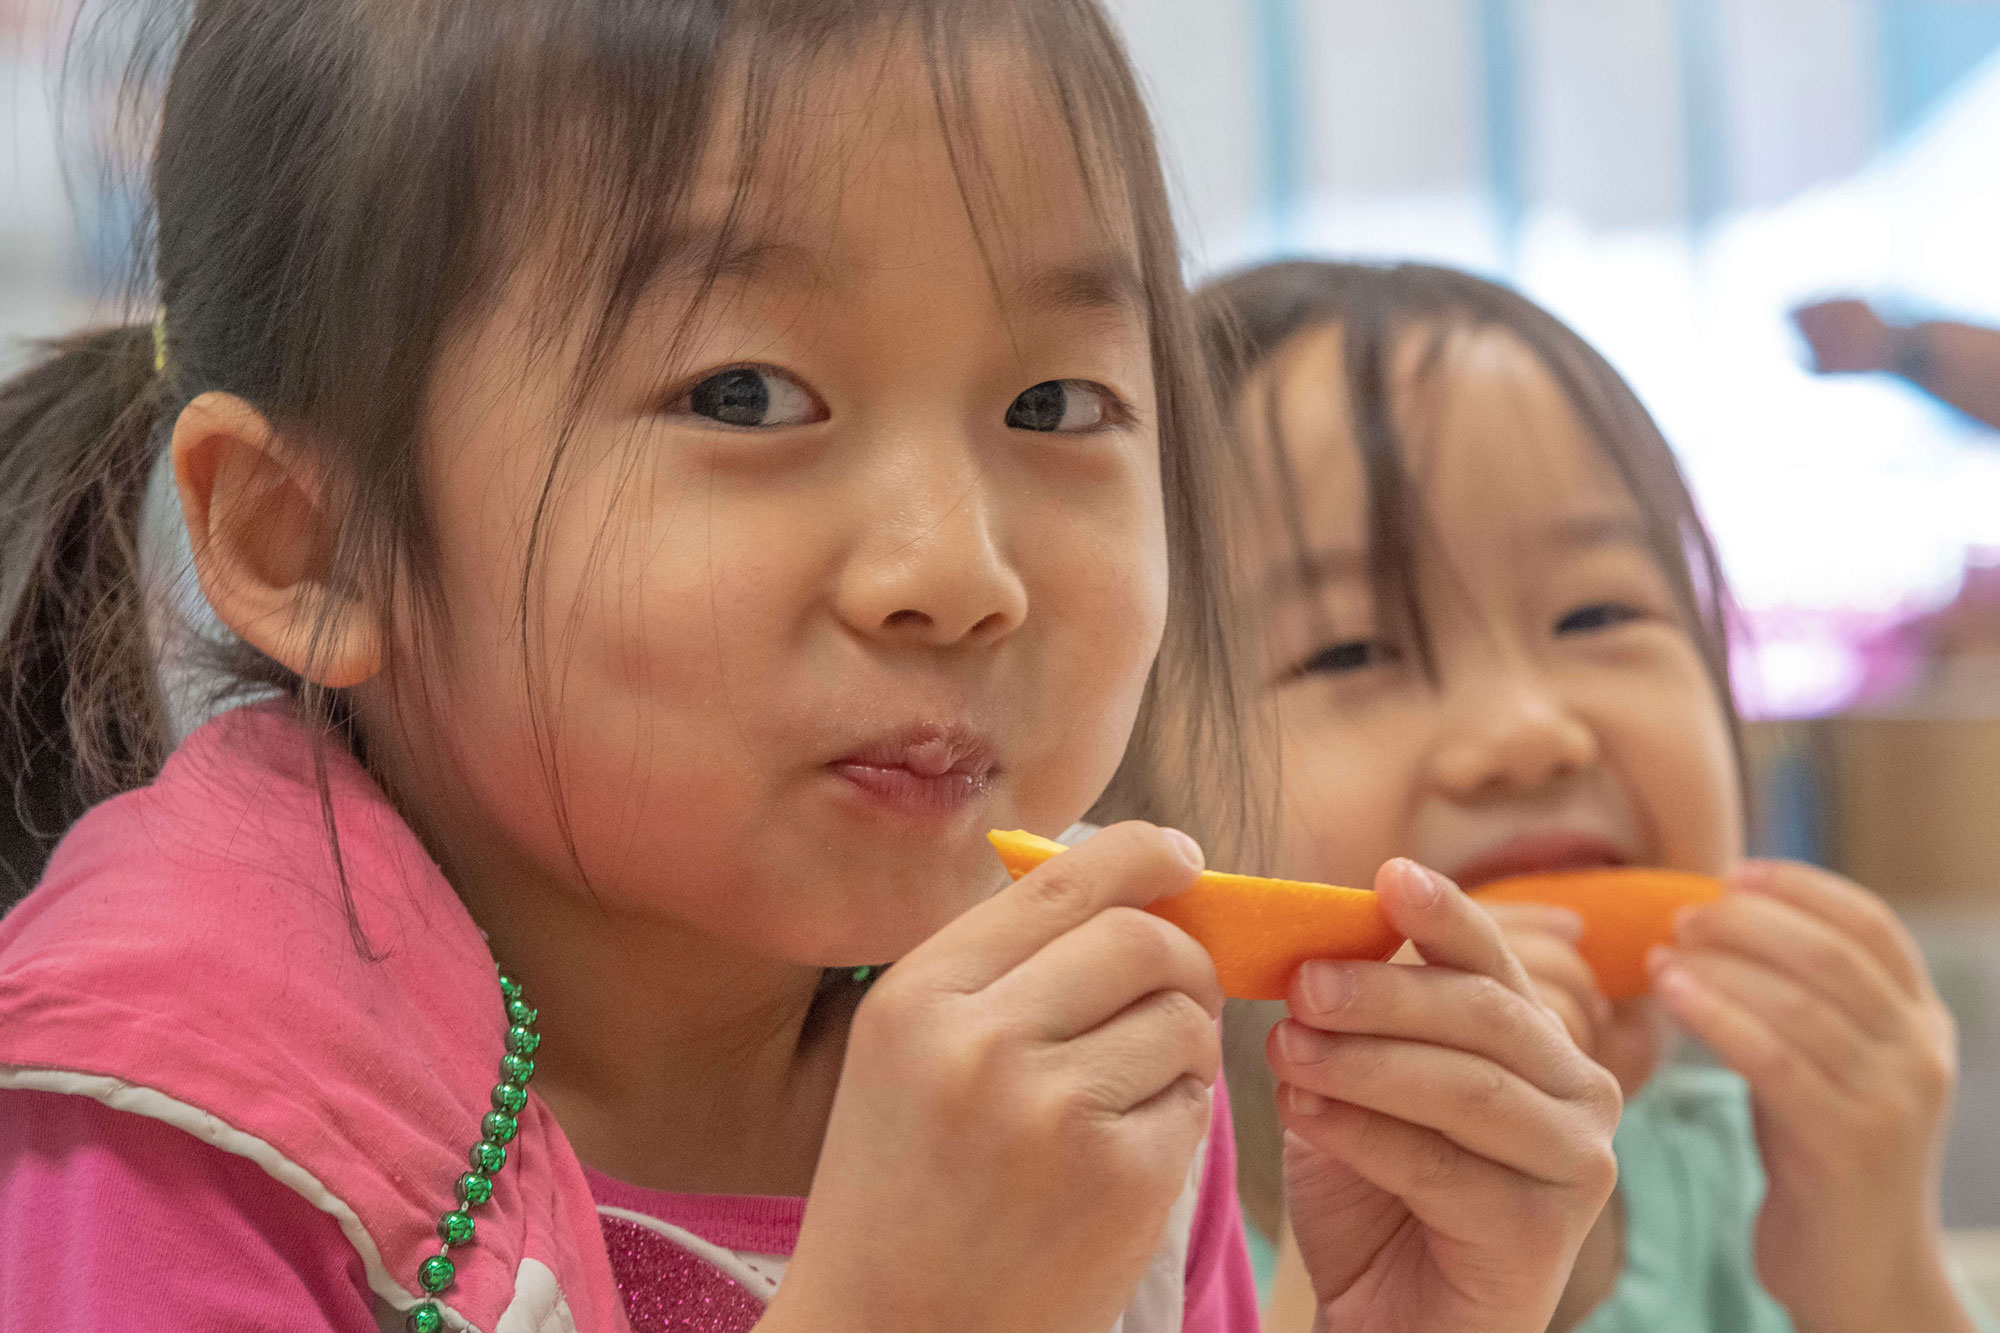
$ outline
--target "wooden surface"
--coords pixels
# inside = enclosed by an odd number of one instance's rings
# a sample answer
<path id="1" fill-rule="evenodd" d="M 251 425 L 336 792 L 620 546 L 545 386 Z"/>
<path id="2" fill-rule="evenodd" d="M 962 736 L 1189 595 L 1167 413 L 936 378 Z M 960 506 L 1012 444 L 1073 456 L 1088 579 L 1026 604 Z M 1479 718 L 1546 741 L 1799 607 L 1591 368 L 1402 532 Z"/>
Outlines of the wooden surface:
<path id="1" fill-rule="evenodd" d="M 1819 822 L 1826 863 L 1898 903 L 2000 906 L 2000 716 L 1944 716 L 1905 714 L 1839 717 L 1803 723 L 1754 726 L 1748 739 L 1753 768 L 1766 776 L 1784 758 L 1805 759 L 1818 789 Z"/>

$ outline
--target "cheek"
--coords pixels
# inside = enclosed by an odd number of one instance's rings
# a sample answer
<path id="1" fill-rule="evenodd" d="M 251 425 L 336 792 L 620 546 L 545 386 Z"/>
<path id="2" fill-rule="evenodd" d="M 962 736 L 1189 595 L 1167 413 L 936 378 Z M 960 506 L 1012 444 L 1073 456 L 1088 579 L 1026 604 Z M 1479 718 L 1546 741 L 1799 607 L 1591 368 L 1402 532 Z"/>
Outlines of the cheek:
<path id="1" fill-rule="evenodd" d="M 1340 717 L 1328 702 L 1312 699 L 1313 686 L 1292 687 L 1276 711 L 1281 739 L 1281 875 L 1353 887 L 1369 887 L 1382 862 L 1414 851 L 1415 761 L 1394 717 Z"/>
<path id="2" fill-rule="evenodd" d="M 1021 527 L 1033 537 L 1018 542 L 1014 558 L 1028 592 L 1028 617 L 1018 633 L 1023 641 L 1015 655 L 1021 669 L 1040 672 L 1031 707 L 1041 721 L 1030 738 L 1029 756 L 1014 772 L 1016 793 L 1029 826 L 1051 826 L 1074 818 L 1096 800 L 1123 759 L 1165 633 L 1169 611 L 1168 552 L 1156 477 L 1142 475 L 1085 505 L 1071 504 Z"/>
<path id="3" fill-rule="evenodd" d="M 1604 727 L 1608 757 L 1636 801 L 1661 863 L 1668 867 L 1717 874 L 1743 855 L 1742 789 L 1726 724 L 1705 677 L 1684 678 L 1673 682 L 1621 693 Z"/>
<path id="4" fill-rule="evenodd" d="M 787 609 L 773 604 L 772 544 L 716 545 L 741 527 L 709 523 L 682 483 L 657 487 L 581 476 L 547 511 L 532 552 L 520 514 L 534 512 L 536 495 L 505 475 L 484 488 L 485 502 L 440 515 L 447 603 L 452 609 L 451 657 L 441 673 L 449 706 L 437 723 L 452 739 L 465 780 L 496 825 L 543 867 L 564 875 L 573 844 L 593 881 L 614 884 L 630 879 L 623 861 L 643 853 L 661 810 L 728 838 L 742 821 L 756 786 L 755 731 L 735 724 L 743 697 L 774 696 L 763 676 L 772 622 Z M 559 779 L 560 802 L 552 796 L 549 776 Z"/>

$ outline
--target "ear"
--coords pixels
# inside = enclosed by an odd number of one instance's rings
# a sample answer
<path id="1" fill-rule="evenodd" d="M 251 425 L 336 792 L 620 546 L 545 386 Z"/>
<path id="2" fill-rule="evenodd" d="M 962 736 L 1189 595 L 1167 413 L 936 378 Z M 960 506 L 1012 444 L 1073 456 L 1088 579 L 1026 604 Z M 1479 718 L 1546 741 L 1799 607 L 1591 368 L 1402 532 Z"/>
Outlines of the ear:
<path id="1" fill-rule="evenodd" d="M 169 451 L 202 592 L 222 622 L 240 638 L 296 674 L 327 688 L 348 688 L 374 677 L 381 669 L 382 637 L 375 609 L 333 587 L 331 577 L 338 525 L 323 504 L 327 497 L 319 475 L 298 450 L 288 446 L 264 415 L 238 396 L 209 391 L 186 405 L 176 422 Z"/>

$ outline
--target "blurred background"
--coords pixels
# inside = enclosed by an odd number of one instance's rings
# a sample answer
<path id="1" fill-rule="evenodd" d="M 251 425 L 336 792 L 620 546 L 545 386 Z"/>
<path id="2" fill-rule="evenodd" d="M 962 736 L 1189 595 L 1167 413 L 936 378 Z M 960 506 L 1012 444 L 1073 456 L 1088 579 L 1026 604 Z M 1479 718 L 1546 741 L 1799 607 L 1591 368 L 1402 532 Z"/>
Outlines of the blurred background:
<path id="1" fill-rule="evenodd" d="M 1821 296 L 1861 295 L 1895 319 L 1948 318 L 2000 326 L 2000 0 L 1113 0 L 1155 107 L 1182 214 L 1192 276 L 1284 254 L 1433 259 L 1509 279 L 1572 323 L 1632 380 L 1682 455 L 1742 606 L 1738 659 L 1743 707 L 1751 714 L 1764 847 L 1843 868 L 1891 898 L 1919 932 L 1964 1032 L 1964 1083 L 1944 1197 L 1955 1226 L 2000 1226 L 2000 919 L 2000 437 L 1888 375 L 1817 378 L 1787 311 Z M 117 181 L 145 147 L 115 132 L 108 85 L 83 66 L 64 82 L 56 0 L 0 0 L 0 369 L 18 363 L 30 339 L 118 313 L 134 201 Z"/>
<path id="2" fill-rule="evenodd" d="M 1964 1073 L 1944 1184 L 1947 1221 L 1966 1228 L 2000 1228 L 2000 844 L 2000 436 L 1890 375 L 1819 377 L 1788 312 L 1826 296 L 1860 295 L 1894 320 L 1947 319 L 2000 326 L 2000 1 L 1972 0 L 1121 0 L 1116 4 L 1157 112 L 1196 276 L 1284 254 L 1434 259 L 1507 279 L 1561 315 L 1614 360 L 1660 420 L 1690 477 L 1742 608 L 1735 656 L 1740 701 L 1749 716 L 1763 849 L 1836 866 L 1888 896 L 1915 928 L 1962 1029 Z M 1986 1281 L 2000 1280 L 2000 1250 L 1968 1236 L 1967 1259 Z"/>

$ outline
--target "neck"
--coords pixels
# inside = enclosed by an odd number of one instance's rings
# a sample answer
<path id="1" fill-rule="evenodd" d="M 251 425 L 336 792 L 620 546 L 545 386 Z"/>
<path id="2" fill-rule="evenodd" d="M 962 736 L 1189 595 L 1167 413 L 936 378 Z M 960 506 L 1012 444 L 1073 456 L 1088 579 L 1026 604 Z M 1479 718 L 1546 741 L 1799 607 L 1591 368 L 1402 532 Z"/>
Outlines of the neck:
<path id="1" fill-rule="evenodd" d="M 491 876 L 473 876 L 460 890 L 497 956 L 541 1012 L 535 1091 L 549 1103 L 583 1162 L 631 1183 L 674 1191 L 804 1195 L 809 1187 L 837 1079 L 856 990 L 822 992 L 820 969 L 757 958 L 667 920 L 610 915 L 566 886 L 497 885 Z"/>
<path id="2" fill-rule="evenodd" d="M 633 1184 L 681 1192 L 805 1195 L 810 1186 L 838 1078 L 858 987 L 822 992 L 822 969 L 757 954 L 664 914 L 608 907 L 581 885 L 551 876 L 485 827 L 480 815 L 453 798 L 463 789 L 434 757 L 440 746 L 415 744 L 383 702 L 372 699 L 370 762 L 448 875 L 498 960 L 540 1012 L 534 1093 L 549 1104 L 582 1162 Z"/>

